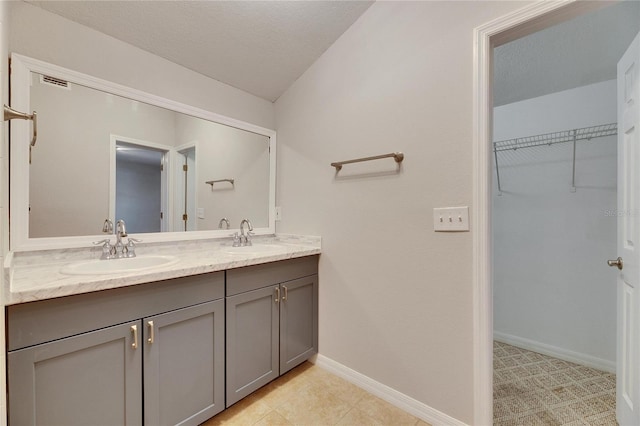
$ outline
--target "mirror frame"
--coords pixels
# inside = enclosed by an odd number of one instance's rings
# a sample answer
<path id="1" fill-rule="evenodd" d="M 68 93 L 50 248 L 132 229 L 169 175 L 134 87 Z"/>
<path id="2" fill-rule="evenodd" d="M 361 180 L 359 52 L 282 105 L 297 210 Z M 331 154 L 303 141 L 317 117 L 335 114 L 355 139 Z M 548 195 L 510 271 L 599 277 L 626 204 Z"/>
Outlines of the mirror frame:
<path id="1" fill-rule="evenodd" d="M 256 235 L 275 235 L 276 140 L 276 131 L 168 99 L 132 88 L 18 54 L 11 53 L 11 107 L 20 111 L 31 112 L 30 101 L 31 72 L 57 77 L 73 83 L 198 118 L 265 136 L 269 138 L 269 187 L 268 226 L 254 229 Z M 12 120 L 10 139 L 10 192 L 9 196 L 10 222 L 9 247 L 10 251 L 23 251 L 83 247 L 93 247 L 92 242 L 105 238 L 105 234 L 81 236 L 29 238 L 29 145 L 31 138 L 31 122 L 24 120 Z M 185 231 L 131 234 L 147 243 L 208 239 L 228 238 L 232 230 Z M 96 224 L 96 229 L 100 229 L 101 222 Z M 38 141 L 33 149 L 37 151 Z"/>

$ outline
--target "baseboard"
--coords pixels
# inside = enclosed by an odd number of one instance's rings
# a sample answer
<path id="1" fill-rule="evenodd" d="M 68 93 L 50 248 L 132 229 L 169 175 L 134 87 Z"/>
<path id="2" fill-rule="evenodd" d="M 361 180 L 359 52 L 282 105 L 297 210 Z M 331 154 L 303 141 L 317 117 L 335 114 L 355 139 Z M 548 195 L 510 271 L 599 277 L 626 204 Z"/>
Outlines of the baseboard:
<path id="1" fill-rule="evenodd" d="M 525 349 L 567 361 L 604 371 L 612 373 L 616 373 L 616 363 L 614 362 L 550 345 L 532 340 L 495 331 L 493 335 L 496 341 L 519 347 Z"/>
<path id="2" fill-rule="evenodd" d="M 409 413 L 431 424 L 439 426 L 465 426 L 466 424 L 439 411 L 406 395 L 345 366 L 323 355 L 318 355 L 313 362 L 320 367 L 356 385 L 372 394 Z"/>

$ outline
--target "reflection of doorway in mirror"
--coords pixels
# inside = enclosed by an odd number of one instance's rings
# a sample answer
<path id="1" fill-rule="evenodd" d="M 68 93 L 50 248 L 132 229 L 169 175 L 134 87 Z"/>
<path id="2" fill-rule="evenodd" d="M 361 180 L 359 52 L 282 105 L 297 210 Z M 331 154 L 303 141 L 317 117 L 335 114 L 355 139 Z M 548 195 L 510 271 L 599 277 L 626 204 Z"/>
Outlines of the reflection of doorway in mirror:
<path id="1" fill-rule="evenodd" d="M 194 231 L 198 229 L 197 225 L 196 208 L 196 198 L 197 194 L 196 187 L 196 149 L 195 144 L 181 146 L 177 148 L 177 152 L 176 183 L 176 210 L 174 230 Z M 203 210 L 200 215 L 204 216 L 205 212 Z"/>
<path id="2" fill-rule="evenodd" d="M 115 175 L 112 179 L 113 187 L 110 205 L 111 217 L 114 221 L 124 218 L 129 233 L 145 233 L 166 231 L 168 222 L 167 194 L 168 183 L 166 167 L 168 160 L 169 147 L 164 148 L 156 144 L 117 136 L 113 138 L 114 147 Z"/>

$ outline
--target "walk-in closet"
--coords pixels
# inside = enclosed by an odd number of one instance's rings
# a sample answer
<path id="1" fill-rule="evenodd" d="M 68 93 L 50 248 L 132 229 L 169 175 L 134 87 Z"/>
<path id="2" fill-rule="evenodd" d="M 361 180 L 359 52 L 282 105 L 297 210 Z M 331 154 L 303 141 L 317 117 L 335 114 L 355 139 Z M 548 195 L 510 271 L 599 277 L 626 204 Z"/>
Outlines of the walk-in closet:
<path id="1" fill-rule="evenodd" d="M 567 424 L 616 425 L 616 269 L 607 266 L 607 259 L 615 258 L 617 247 L 617 218 L 620 212 L 617 205 L 618 129 L 616 65 L 640 29 L 640 2 L 623 2 L 588 13 L 494 48 L 494 70 L 492 231 L 494 354 L 494 425 L 562 425 Z"/>

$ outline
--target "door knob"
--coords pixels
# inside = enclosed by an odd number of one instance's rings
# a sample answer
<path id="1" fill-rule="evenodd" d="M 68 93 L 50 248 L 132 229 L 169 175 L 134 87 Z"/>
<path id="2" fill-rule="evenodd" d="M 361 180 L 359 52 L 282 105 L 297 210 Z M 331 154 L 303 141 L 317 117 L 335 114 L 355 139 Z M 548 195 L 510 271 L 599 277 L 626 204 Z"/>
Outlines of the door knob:
<path id="1" fill-rule="evenodd" d="M 607 262 L 608 266 L 612 266 L 611 267 L 615 266 L 620 270 L 624 269 L 623 268 L 623 259 L 620 257 L 616 258 L 618 259 L 612 260 L 608 260 Z"/>

